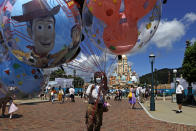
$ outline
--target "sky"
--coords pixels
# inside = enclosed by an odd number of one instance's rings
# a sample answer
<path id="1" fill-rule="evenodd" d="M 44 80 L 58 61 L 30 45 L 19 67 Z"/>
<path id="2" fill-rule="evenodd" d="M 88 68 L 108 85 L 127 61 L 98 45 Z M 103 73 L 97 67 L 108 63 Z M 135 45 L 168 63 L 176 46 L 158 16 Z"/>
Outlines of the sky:
<path id="1" fill-rule="evenodd" d="M 151 65 L 149 61 L 149 54 L 154 53 L 156 57 L 155 59 L 154 68 L 158 69 L 168 68 L 172 69 L 181 67 L 183 62 L 185 47 L 186 47 L 185 43 L 187 39 L 192 41 L 196 40 L 196 10 L 195 6 L 196 4 L 196 0 L 187 0 L 189 1 L 181 0 L 168 0 L 167 4 L 163 5 L 162 6 L 162 14 L 160 23 L 158 28 L 155 34 L 145 47 L 133 54 L 127 54 L 128 56 L 128 63 L 131 63 L 133 71 L 137 71 L 135 72 L 140 76 L 144 75 L 148 73 L 151 73 Z M 86 74 L 87 76 L 84 78 L 90 78 L 88 77 L 90 76 L 85 73 L 80 73 L 79 70 L 77 74 L 82 76 Z M 86 58 L 82 60 L 80 59 L 83 63 L 86 63 L 89 59 L 89 57 L 86 57 Z M 72 70 L 67 70 L 68 73 L 69 71 L 72 75 Z"/>
<path id="2" fill-rule="evenodd" d="M 140 50 L 133 54 L 128 54 L 128 59 L 129 63 L 132 63 L 132 67 L 133 71 L 136 71 L 139 76 L 146 74 L 151 72 L 151 66 L 149 60 L 149 54 L 154 53 L 156 57 L 155 60 L 154 68 L 160 69 L 165 68 L 171 68 L 169 69 L 177 68 L 181 67 L 183 60 L 185 48 L 185 42 L 186 40 L 190 40 L 192 41 L 196 40 L 196 10 L 195 6 L 196 4 L 196 0 L 168 0 L 167 4 L 162 6 L 162 15 L 160 23 L 158 28 L 155 34 L 151 40 L 147 45 Z M 72 74 L 73 70 L 67 69 L 68 74 Z M 86 76 L 89 77 L 89 75 L 84 73 L 82 74 L 82 73 L 78 75 L 88 75 Z M 82 61 L 85 62 L 89 59 L 84 58 L 86 59 Z"/>
<path id="3" fill-rule="evenodd" d="M 187 39 L 192 41 L 196 40 L 196 10 L 195 6 L 196 4 L 196 0 L 168 0 L 167 4 L 162 6 L 162 15 L 160 24 L 155 34 L 151 40 L 146 47 L 134 54 L 129 55 L 128 60 L 133 63 L 133 64 L 132 68 L 141 76 L 143 75 L 151 72 L 151 65 L 149 61 L 149 55 L 150 53 L 154 53 L 156 57 L 155 59 L 154 68 L 160 69 L 165 68 L 171 68 L 169 69 L 177 68 L 181 67 L 183 62 L 185 47 L 186 47 L 185 43 Z"/>

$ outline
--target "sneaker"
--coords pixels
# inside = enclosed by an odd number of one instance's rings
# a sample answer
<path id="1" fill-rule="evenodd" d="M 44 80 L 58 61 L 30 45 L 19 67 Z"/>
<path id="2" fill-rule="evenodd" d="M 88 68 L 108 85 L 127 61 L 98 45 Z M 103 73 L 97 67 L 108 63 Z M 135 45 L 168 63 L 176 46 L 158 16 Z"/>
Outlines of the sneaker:
<path id="1" fill-rule="evenodd" d="M 182 113 L 180 111 L 176 111 L 176 113 Z"/>
<path id="2" fill-rule="evenodd" d="M 182 113 L 181 109 L 179 112 Z"/>

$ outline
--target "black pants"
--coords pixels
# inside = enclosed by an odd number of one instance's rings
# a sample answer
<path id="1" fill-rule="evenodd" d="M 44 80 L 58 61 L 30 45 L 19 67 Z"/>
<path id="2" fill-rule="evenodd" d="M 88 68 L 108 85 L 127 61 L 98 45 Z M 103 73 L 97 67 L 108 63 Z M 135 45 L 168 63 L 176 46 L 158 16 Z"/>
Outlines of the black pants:
<path id="1" fill-rule="evenodd" d="M 72 93 L 70 96 L 72 102 L 75 102 L 74 95 Z"/>
<path id="2" fill-rule="evenodd" d="M 176 94 L 177 104 L 182 104 L 183 100 L 183 94 Z"/>

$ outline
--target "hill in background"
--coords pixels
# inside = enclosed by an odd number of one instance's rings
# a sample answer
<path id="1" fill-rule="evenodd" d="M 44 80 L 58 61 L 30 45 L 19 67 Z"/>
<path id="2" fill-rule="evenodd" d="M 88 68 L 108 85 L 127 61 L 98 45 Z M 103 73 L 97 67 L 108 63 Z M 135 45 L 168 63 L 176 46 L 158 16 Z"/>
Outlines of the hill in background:
<path id="1" fill-rule="evenodd" d="M 173 82 L 174 75 L 173 70 L 173 69 L 164 68 L 159 70 L 152 72 L 154 73 L 154 82 L 156 82 L 157 80 L 158 84 L 171 84 L 169 83 Z M 145 84 L 143 83 L 150 84 L 151 84 L 152 76 L 152 75 L 153 74 L 149 73 L 147 74 L 146 74 L 140 77 L 140 83 Z M 182 68 L 180 67 L 181 68 L 177 68 L 177 72 L 176 77 L 181 77 L 182 72 Z"/>

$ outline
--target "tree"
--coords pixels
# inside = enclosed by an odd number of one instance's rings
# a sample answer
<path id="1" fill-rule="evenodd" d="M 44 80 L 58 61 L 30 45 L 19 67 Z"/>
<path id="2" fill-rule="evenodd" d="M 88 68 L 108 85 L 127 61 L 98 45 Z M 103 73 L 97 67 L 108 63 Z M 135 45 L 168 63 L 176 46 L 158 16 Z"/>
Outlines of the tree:
<path id="1" fill-rule="evenodd" d="M 81 88 L 84 84 L 84 80 L 80 77 L 74 77 L 74 80 L 72 84 L 74 85 L 74 88 Z"/>
<path id="2" fill-rule="evenodd" d="M 62 69 L 58 69 L 58 70 L 53 71 L 50 76 L 50 80 L 52 80 L 52 81 L 56 79 L 54 78 L 67 78 L 67 76 L 63 70 Z"/>
<path id="3" fill-rule="evenodd" d="M 192 88 L 191 83 L 196 82 L 196 43 L 195 41 L 193 45 L 190 44 L 190 41 L 185 42 L 187 43 L 187 46 L 185 51 L 184 58 L 182 66 L 182 71 L 183 77 L 189 84 L 188 91 L 188 95 L 192 97 L 193 97 L 192 94 Z"/>

